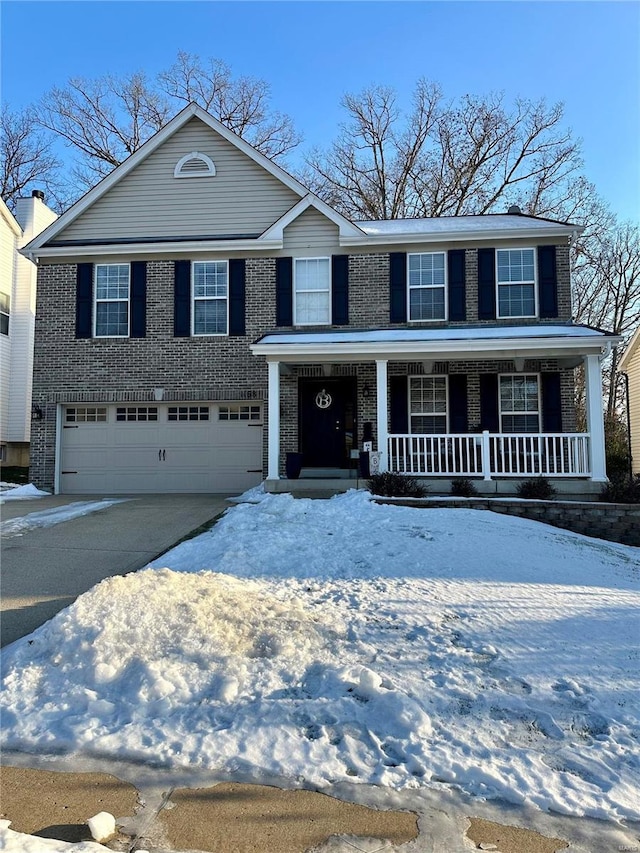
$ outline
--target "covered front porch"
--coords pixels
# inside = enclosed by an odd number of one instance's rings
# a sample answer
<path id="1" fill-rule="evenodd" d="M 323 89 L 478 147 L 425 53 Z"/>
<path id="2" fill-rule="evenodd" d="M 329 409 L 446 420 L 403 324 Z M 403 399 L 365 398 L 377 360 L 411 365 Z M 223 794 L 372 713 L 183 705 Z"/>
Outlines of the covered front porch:
<path id="1" fill-rule="evenodd" d="M 362 450 L 376 451 L 380 470 L 424 478 L 443 494 L 453 478 L 472 478 L 483 494 L 513 493 L 519 481 L 542 475 L 561 485 L 559 491 L 583 494 L 593 493 L 606 480 L 601 363 L 614 339 L 599 330 L 569 324 L 560 326 L 472 327 L 270 334 L 252 345 L 253 354 L 265 356 L 268 366 L 268 406 L 267 489 L 272 491 L 350 488 L 362 479 L 357 460 Z M 340 399 L 338 376 L 349 377 L 354 390 L 348 435 L 349 451 L 340 467 L 303 466 L 301 478 L 295 483 L 285 475 L 285 457 L 290 450 L 299 451 L 305 437 L 307 448 L 313 406 L 304 414 L 303 398 L 290 390 L 303 386 L 302 375 L 317 377 L 319 422 L 329 416 L 329 430 L 339 432 L 343 426 L 338 409 L 331 410 L 333 399 Z M 573 383 L 573 369 L 583 363 L 586 387 L 586 432 L 575 432 L 575 419 L 565 417 L 562 424 L 559 376 L 563 375 L 563 388 Z M 314 446 L 321 446 L 326 439 L 312 427 Z M 403 383 L 407 390 L 399 399 L 397 388 Z M 336 436 L 325 432 L 332 443 Z"/>

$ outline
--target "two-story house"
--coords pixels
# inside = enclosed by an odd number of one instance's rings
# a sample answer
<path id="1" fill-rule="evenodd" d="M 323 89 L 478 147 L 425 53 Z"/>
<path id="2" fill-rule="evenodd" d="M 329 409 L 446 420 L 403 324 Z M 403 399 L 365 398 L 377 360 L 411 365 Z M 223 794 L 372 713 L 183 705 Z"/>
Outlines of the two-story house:
<path id="1" fill-rule="evenodd" d="M 43 192 L 35 190 L 31 196 L 17 199 L 15 217 L 1 198 L 0 205 L 0 464 L 8 466 L 25 467 L 29 465 L 29 446 L 32 414 L 37 417 L 39 410 L 32 412 L 31 397 L 37 269 L 35 265 L 20 254 L 20 249 L 43 229 L 56 219 L 56 214 L 45 205 Z"/>
<path id="2" fill-rule="evenodd" d="M 615 338 L 571 322 L 569 247 L 579 229 L 571 224 L 524 216 L 516 208 L 505 214 L 371 222 L 350 222 L 196 105 L 189 106 L 26 247 L 39 268 L 33 402 L 45 413 L 32 438 L 32 475 L 37 485 L 67 493 L 175 491 L 237 492 L 266 478 L 267 488 L 281 491 L 295 486 L 285 475 L 286 453 L 301 452 L 305 486 L 344 487 L 365 441 L 380 453 L 380 467 L 444 482 L 455 476 L 473 476 L 485 491 L 510 491 L 520 478 L 545 474 L 576 494 L 597 490 L 605 475 L 600 361 Z M 575 433 L 574 369 L 584 363 L 586 371 L 588 432 Z"/>

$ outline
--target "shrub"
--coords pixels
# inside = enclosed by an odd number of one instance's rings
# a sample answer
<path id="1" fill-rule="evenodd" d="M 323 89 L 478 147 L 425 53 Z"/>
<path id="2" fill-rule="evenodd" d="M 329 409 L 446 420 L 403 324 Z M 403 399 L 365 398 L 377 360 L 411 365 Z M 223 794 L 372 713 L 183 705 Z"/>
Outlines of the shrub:
<path id="1" fill-rule="evenodd" d="M 640 503 L 640 474 L 636 474 L 633 478 L 618 478 L 605 485 L 601 491 L 599 497 L 600 501 L 616 503 Z"/>
<path id="2" fill-rule="evenodd" d="M 546 477 L 538 477 L 524 481 L 517 486 L 517 493 L 519 497 L 527 499 L 549 500 L 553 500 L 557 494 L 556 490 Z"/>
<path id="3" fill-rule="evenodd" d="M 606 459 L 606 468 L 607 476 L 613 481 L 625 480 L 629 482 L 630 459 L 627 453 L 611 453 L 607 452 Z"/>
<path id="4" fill-rule="evenodd" d="M 372 475 L 368 482 L 368 487 L 372 494 L 381 496 L 394 497 L 424 497 L 427 493 L 428 489 L 417 481 L 415 478 L 391 472 L 385 472 Z"/>
<path id="5" fill-rule="evenodd" d="M 457 478 L 451 480 L 451 495 L 461 497 L 473 497 L 478 495 L 477 488 L 471 480 L 464 478 Z"/>

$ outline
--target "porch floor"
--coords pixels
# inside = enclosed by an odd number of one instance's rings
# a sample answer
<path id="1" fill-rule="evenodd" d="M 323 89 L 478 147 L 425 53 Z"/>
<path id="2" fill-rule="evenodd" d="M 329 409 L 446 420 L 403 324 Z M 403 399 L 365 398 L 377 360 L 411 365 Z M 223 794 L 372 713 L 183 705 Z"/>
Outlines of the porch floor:
<path id="1" fill-rule="evenodd" d="M 345 470 L 344 474 L 352 473 L 356 476 L 328 476 L 316 477 L 303 473 L 299 479 L 267 479 L 264 484 L 265 490 L 270 493 L 291 493 L 298 497 L 327 498 L 350 489 L 367 489 L 368 478 L 361 478 L 354 469 L 353 473 Z M 584 501 L 596 501 L 604 483 L 583 479 L 554 478 L 547 478 L 557 491 L 559 500 Z M 470 479 L 481 497 L 516 497 L 519 479 L 515 478 L 495 479 L 487 481 L 482 479 Z M 419 477 L 418 481 L 428 489 L 428 497 L 451 497 L 451 479 Z"/>

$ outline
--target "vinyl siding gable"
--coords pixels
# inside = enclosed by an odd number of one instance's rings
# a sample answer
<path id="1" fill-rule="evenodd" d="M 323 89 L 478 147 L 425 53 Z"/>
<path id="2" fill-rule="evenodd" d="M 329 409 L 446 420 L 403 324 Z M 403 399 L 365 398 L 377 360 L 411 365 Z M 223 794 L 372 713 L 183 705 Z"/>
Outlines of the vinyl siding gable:
<path id="1" fill-rule="evenodd" d="M 309 207 L 289 225 L 283 231 L 283 250 L 300 255 L 328 254 L 340 252 L 338 226 L 319 211 L 312 207 Z"/>
<path id="2" fill-rule="evenodd" d="M 299 196 L 195 116 L 122 179 L 57 236 L 52 245 L 60 241 L 104 240 L 210 236 L 228 236 L 240 234 L 260 234 L 298 201 Z M 205 153 L 213 160 L 216 170 L 215 177 L 174 178 L 174 169 L 180 158 L 194 151 Z"/>

